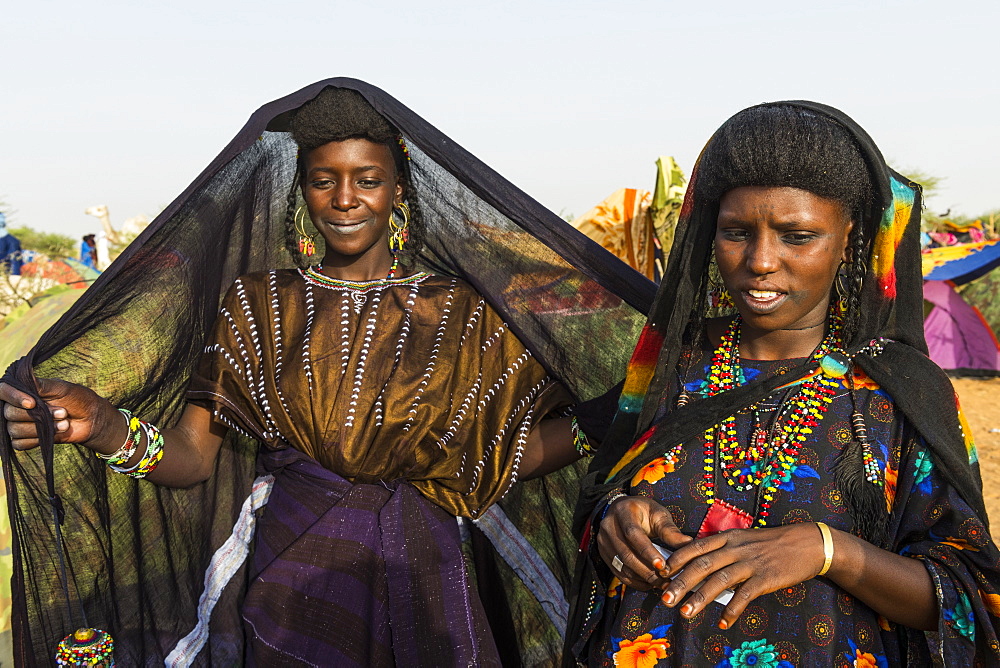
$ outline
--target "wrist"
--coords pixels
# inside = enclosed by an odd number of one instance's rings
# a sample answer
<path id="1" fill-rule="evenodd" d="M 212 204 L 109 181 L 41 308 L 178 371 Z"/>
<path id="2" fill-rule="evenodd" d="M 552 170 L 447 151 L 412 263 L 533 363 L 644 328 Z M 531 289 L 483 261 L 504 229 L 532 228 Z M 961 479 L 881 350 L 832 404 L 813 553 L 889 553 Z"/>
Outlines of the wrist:
<path id="1" fill-rule="evenodd" d="M 99 405 L 92 420 L 92 428 L 90 437 L 82 444 L 97 453 L 108 455 L 113 453 L 121 447 L 129 433 L 128 420 L 113 404 L 106 400 L 100 398 Z"/>
<path id="2" fill-rule="evenodd" d="M 829 568 L 823 577 L 827 578 L 842 588 L 850 587 L 860 576 L 859 557 L 864 556 L 855 554 L 857 539 L 851 534 L 831 528 L 830 531 L 833 548 L 833 557 Z"/>
<path id="3" fill-rule="evenodd" d="M 833 540 L 831 529 L 824 522 L 815 522 L 821 536 L 823 553 L 823 562 L 816 576 L 825 576 L 831 568 L 835 553 L 835 546 Z"/>

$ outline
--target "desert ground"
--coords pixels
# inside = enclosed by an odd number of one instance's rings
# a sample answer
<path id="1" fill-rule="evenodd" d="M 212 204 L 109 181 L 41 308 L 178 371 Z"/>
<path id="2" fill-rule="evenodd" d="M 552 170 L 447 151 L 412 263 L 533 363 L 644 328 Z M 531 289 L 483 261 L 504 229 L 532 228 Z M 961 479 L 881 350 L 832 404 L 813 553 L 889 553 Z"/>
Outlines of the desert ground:
<path id="1" fill-rule="evenodd" d="M 1000 378 L 993 379 L 954 379 L 953 381 L 977 445 L 983 481 L 985 502 L 990 519 L 994 525 L 1000 520 Z"/>

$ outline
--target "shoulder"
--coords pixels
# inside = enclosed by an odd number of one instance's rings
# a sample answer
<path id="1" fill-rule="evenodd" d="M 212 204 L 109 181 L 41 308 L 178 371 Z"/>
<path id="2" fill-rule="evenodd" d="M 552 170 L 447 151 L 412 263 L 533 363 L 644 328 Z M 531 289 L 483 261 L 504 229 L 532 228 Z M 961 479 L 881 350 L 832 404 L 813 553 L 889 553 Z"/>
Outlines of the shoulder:
<path id="1" fill-rule="evenodd" d="M 418 297 L 425 299 L 443 299 L 449 301 L 456 306 L 470 303 L 474 305 L 483 299 L 473 286 L 461 279 L 452 277 L 433 274 L 427 274 L 419 283 Z"/>
<path id="2" fill-rule="evenodd" d="M 277 269 L 276 270 L 262 271 L 240 275 L 229 288 L 228 293 L 240 292 L 250 295 L 262 294 L 268 291 L 279 290 L 283 291 L 299 286 L 303 283 L 299 269 Z"/>

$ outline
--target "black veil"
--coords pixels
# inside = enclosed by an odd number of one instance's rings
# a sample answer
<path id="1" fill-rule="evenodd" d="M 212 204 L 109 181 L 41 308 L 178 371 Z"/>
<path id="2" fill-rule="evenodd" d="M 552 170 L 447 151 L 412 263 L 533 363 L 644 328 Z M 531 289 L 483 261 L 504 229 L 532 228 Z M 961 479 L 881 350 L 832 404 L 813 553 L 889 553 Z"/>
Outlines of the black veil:
<path id="1" fill-rule="evenodd" d="M 296 148 L 285 130 L 290 113 L 328 86 L 355 89 L 403 133 L 410 150 L 412 179 L 428 231 L 420 262 L 433 272 L 461 277 L 478 289 L 545 366 L 581 400 L 596 396 L 623 376 L 632 346 L 656 290 L 654 285 L 561 220 L 386 93 L 360 81 L 340 78 L 322 81 L 263 106 L 192 184 L 172 202 L 23 359 L 12 364 L 3 380 L 34 396 L 33 375 L 76 381 L 161 426 L 170 426 L 183 408 L 185 388 L 224 292 L 237 276 L 253 271 L 294 266 L 285 248 L 284 214 L 295 168 Z M 51 421 L 42 407 L 33 412 L 42 433 L 42 448 L 15 454 L 0 417 L 0 446 L 14 542 L 14 647 L 17 665 L 50 664 L 57 641 L 84 624 L 106 629 L 115 637 L 118 664 L 159 663 L 194 624 L 206 566 L 215 550 L 228 537 L 253 480 L 256 445 L 231 432 L 220 454 L 215 475 L 207 482 L 185 490 L 168 489 L 111 474 L 85 447 L 53 446 Z M 240 576 L 223 592 L 212 619 L 211 635 L 197 662 L 207 665 L 241 663 L 243 636 L 237 608 L 243 582 Z M 568 585 L 567 526 L 534 526 L 529 537 L 548 543 L 563 585 Z M 516 495 L 535 495 L 543 506 L 551 493 L 576 494 L 570 476 L 553 485 L 544 479 L 520 486 L 511 505 L 539 505 Z"/>

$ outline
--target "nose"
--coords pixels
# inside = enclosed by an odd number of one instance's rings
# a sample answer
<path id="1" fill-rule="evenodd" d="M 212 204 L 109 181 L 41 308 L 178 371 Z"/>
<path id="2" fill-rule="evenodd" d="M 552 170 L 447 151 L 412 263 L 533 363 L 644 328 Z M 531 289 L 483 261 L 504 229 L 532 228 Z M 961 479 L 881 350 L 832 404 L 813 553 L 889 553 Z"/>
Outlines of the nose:
<path id="1" fill-rule="evenodd" d="M 748 244 L 747 251 L 746 264 L 747 268 L 753 275 L 762 276 L 774 273 L 778 270 L 780 262 L 780 250 L 778 240 L 771 238 L 767 235 L 758 235 Z"/>
<path id="2" fill-rule="evenodd" d="M 347 178 L 337 184 L 331 204 L 335 208 L 339 210 L 350 210 L 358 205 L 357 194 L 353 184 Z"/>

